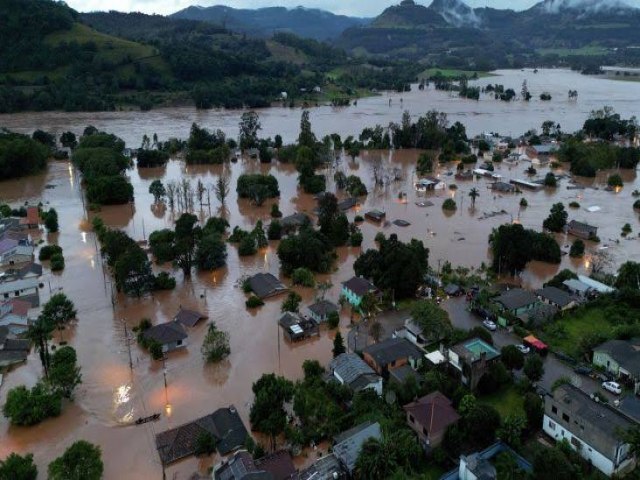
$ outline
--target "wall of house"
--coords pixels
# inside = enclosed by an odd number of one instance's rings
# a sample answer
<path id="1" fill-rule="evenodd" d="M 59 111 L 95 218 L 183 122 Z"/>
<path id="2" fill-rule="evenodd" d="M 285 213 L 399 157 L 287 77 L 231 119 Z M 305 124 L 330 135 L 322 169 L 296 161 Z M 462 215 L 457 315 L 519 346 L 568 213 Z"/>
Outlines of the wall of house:
<path id="1" fill-rule="evenodd" d="M 360 305 L 362 298 L 350 290 L 345 287 L 343 287 L 341 292 L 342 294 L 347 300 L 350 304 L 356 307 Z"/>
<path id="2" fill-rule="evenodd" d="M 166 353 L 177 349 L 185 347 L 187 343 L 187 339 L 181 340 L 183 341 L 169 343 L 162 346 L 162 351 Z"/>
<path id="3" fill-rule="evenodd" d="M 617 376 L 620 368 L 618 364 L 610 355 L 605 352 L 599 352 L 595 351 L 593 357 L 593 364 L 604 368 Z"/>
<path id="4" fill-rule="evenodd" d="M 618 471 L 626 469 L 631 463 L 633 459 L 626 459 L 616 470 L 613 462 L 604 455 L 596 450 L 577 436 L 573 434 L 553 419 L 545 414 L 543 421 L 543 431 L 557 441 L 566 439 L 572 447 L 575 450 L 586 460 L 590 462 L 597 468 L 606 475 L 610 476 Z M 579 448 L 571 441 L 574 437 L 582 446 Z"/>

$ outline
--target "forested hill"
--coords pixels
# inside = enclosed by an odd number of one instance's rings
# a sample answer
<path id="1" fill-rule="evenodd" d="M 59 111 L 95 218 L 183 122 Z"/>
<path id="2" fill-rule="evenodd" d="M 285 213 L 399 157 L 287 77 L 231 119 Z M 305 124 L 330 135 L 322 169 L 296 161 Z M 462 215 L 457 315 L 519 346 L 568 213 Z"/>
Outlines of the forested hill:
<path id="1" fill-rule="evenodd" d="M 470 8 L 461 0 L 434 0 L 428 7 L 410 0 L 404 0 L 398 5 L 389 7 L 368 25 L 347 29 L 335 43 L 349 51 L 382 57 L 405 58 L 443 67 L 478 69 L 542 64 L 549 65 L 567 64 L 582 66 L 607 63 L 628 64 L 640 64 L 640 54 L 636 48 L 640 43 L 640 9 L 625 6 L 616 0 L 546 0 L 525 11 L 501 10 L 490 8 Z"/>
<path id="2" fill-rule="evenodd" d="M 191 103 L 200 108 L 223 107 L 267 107 L 284 92 L 289 92 L 289 101 L 295 100 L 299 102 L 340 101 L 353 96 L 362 88 L 374 89 L 403 88 L 406 83 L 415 79 L 420 67 L 391 61 L 378 61 L 372 66 L 365 60 L 351 60 L 343 50 L 311 39 L 303 39 L 289 33 L 279 33 L 268 39 L 256 38 L 233 32 L 215 24 L 135 13 L 127 14 L 114 12 L 79 14 L 62 3 L 49 0 L 2 0 L 0 7 L 0 112 L 62 109 L 72 111 L 108 110 L 123 106 L 147 109 L 160 104 Z M 316 86 L 321 87 L 322 95 L 312 94 Z"/>
<path id="3" fill-rule="evenodd" d="M 231 30 L 248 34 L 253 36 L 268 37 L 275 33 L 291 33 L 304 38 L 311 38 L 317 40 L 327 40 L 336 38 L 347 28 L 364 25 L 370 21 L 367 19 L 337 15 L 323 10 L 300 7 L 289 9 L 282 7 L 272 7 L 255 9 L 237 9 L 226 6 L 218 5 L 219 6 L 204 7 L 192 6 L 175 13 L 171 17 L 176 18 L 211 22 L 225 27 Z"/>

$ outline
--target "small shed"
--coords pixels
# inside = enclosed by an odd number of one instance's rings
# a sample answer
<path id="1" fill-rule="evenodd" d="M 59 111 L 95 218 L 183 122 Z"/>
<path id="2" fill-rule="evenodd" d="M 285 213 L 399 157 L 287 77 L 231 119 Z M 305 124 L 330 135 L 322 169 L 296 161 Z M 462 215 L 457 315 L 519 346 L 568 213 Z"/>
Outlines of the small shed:
<path id="1" fill-rule="evenodd" d="M 286 286 L 277 278 L 272 273 L 258 273 L 247 279 L 250 288 L 256 295 L 262 299 L 281 294 L 288 290 Z"/>
<path id="2" fill-rule="evenodd" d="M 153 326 L 143 332 L 143 337 L 148 340 L 154 341 L 158 343 L 162 346 L 162 351 L 166 353 L 186 346 L 186 340 L 188 336 L 185 329 L 182 324 L 174 321 Z"/>
<path id="3" fill-rule="evenodd" d="M 579 238 L 587 240 L 597 237 L 598 228 L 594 226 L 581 222 L 575 220 L 571 220 L 568 224 L 566 228 L 568 233 Z"/>
<path id="4" fill-rule="evenodd" d="M 322 299 L 311 305 L 308 308 L 311 319 L 318 323 L 324 322 L 328 320 L 330 314 L 339 310 L 338 306 L 332 302 Z"/>

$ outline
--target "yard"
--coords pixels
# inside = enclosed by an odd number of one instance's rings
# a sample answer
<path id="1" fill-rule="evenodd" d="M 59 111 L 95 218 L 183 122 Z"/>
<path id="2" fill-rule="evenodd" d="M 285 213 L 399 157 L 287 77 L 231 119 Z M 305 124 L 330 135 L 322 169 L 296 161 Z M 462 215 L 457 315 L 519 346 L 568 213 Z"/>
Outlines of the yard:
<path id="1" fill-rule="evenodd" d="M 592 307 L 580 309 L 566 317 L 561 318 L 554 323 L 547 326 L 540 334 L 541 339 L 547 343 L 553 351 L 559 351 L 578 359 L 581 355 L 583 348 L 585 338 L 603 335 L 607 337 L 612 336 L 613 329 L 607 307 Z"/>
<path id="2" fill-rule="evenodd" d="M 478 398 L 478 402 L 481 404 L 488 405 L 496 409 L 499 413 L 502 419 L 503 419 L 510 415 L 519 414 L 524 416 L 523 395 L 517 391 L 515 385 L 511 384 L 492 394 Z"/>

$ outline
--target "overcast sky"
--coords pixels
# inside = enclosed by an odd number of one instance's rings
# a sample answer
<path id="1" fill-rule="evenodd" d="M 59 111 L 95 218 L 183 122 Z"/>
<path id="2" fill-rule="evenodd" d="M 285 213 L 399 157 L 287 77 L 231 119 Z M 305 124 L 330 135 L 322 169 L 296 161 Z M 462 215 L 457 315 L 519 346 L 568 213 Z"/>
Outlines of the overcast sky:
<path id="1" fill-rule="evenodd" d="M 320 8 L 344 15 L 373 17 L 378 15 L 388 6 L 398 4 L 400 0 L 391 1 L 387 0 L 111 0 L 107 3 L 103 0 L 67 0 L 68 4 L 73 8 L 80 11 L 113 10 L 124 11 L 137 11 L 148 13 L 169 14 L 192 5 L 210 6 L 222 4 L 238 8 L 257 8 L 269 6 L 279 6 L 294 7 L 301 5 L 308 7 Z M 539 0 L 466 0 L 467 4 L 474 7 L 488 6 L 498 8 L 524 9 L 536 4 Z M 626 0 L 626 3 L 640 7 L 640 0 Z M 415 0 L 419 3 L 429 5 L 432 0 Z"/>

